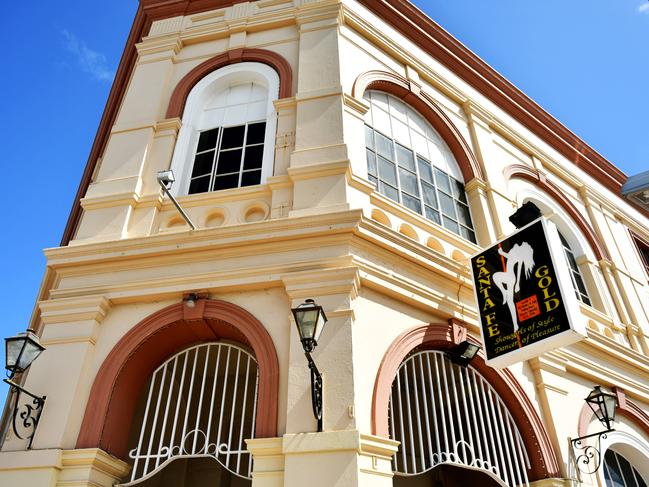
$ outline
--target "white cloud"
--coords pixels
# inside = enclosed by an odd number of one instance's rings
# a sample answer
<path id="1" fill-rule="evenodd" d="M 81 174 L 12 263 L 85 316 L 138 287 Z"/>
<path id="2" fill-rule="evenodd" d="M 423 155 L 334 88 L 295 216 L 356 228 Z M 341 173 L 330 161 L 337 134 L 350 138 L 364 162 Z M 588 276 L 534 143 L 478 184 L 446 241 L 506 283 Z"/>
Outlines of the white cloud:
<path id="1" fill-rule="evenodd" d="M 84 42 L 80 40 L 72 33 L 66 29 L 62 29 L 61 33 L 65 41 L 65 47 L 68 51 L 76 56 L 78 64 L 81 70 L 89 74 L 98 81 L 111 81 L 114 76 L 114 72 L 108 68 L 105 55 L 101 53 L 88 48 Z"/>
<path id="2" fill-rule="evenodd" d="M 642 14 L 648 14 L 649 16 L 649 1 L 638 6 L 637 11 Z"/>

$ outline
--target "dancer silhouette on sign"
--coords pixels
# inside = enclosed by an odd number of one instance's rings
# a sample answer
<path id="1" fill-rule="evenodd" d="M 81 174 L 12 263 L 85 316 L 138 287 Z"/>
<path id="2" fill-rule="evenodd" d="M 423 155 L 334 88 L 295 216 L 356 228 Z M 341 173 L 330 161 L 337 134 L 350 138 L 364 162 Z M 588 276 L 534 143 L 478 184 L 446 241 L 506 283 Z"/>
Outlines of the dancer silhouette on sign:
<path id="1" fill-rule="evenodd" d="M 500 291 L 503 298 L 503 303 L 506 303 L 509 309 L 514 327 L 514 332 L 517 332 L 519 327 L 514 298 L 514 293 L 520 292 L 521 273 L 523 269 L 525 279 L 529 278 L 534 267 L 533 248 L 526 242 L 514 245 L 509 252 L 504 252 L 500 247 L 498 250 L 499 254 L 507 261 L 504 264 L 505 272 L 497 272 L 493 274 L 493 282 Z"/>

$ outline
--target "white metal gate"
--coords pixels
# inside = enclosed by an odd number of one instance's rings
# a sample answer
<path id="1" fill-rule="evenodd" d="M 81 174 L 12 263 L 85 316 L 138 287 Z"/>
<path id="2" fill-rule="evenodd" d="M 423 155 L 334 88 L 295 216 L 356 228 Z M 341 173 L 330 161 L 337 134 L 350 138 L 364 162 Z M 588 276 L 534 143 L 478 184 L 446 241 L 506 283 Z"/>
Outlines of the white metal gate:
<path id="1" fill-rule="evenodd" d="M 229 471 L 241 477 L 251 478 L 252 460 L 243 441 L 254 437 L 258 382 L 258 367 L 254 356 L 239 346 L 224 342 L 195 345 L 173 356 L 154 371 L 150 381 L 142 424 L 139 433 L 137 447 L 130 451 L 130 456 L 134 461 L 130 482 L 123 485 L 134 485 L 150 477 L 175 458 L 211 457 L 215 459 Z"/>
<path id="2" fill-rule="evenodd" d="M 529 459 L 519 431 L 505 404 L 490 384 L 471 366 L 464 368 L 450 362 L 443 351 L 420 351 L 409 356 L 401 365 L 393 382 L 389 408 L 391 437 L 401 442 L 399 450 L 393 460 L 393 469 L 396 475 L 417 475 L 428 471 L 437 465 L 446 463 L 481 470 L 499 479 L 510 486 L 528 485 L 527 472 L 529 468 Z"/>

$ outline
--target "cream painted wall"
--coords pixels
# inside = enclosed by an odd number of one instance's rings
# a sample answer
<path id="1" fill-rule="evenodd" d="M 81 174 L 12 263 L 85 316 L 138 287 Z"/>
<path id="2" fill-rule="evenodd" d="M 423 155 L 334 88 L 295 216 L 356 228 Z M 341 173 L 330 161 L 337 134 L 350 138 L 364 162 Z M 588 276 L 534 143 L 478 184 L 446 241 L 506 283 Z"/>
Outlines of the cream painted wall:
<path id="1" fill-rule="evenodd" d="M 647 235 L 649 220 L 588 176 L 438 62 L 354 0 L 262 1 L 156 24 L 138 46 L 139 57 L 94 180 L 82 202 L 84 213 L 78 232 L 68 248 L 47 249 L 48 281 L 33 327 L 39 328 L 47 350 L 27 374 L 25 386 L 48 397 L 32 452 L 24 452 L 25 444 L 9 432 L 0 452 L 0 485 L 60 485 L 69 473 L 60 459 L 73 454 L 91 386 L 99 368 L 119 339 L 146 316 L 181 299 L 183 293 L 197 291 L 239 305 L 259 319 L 271 335 L 279 360 L 278 438 L 250 442 L 257 468 L 254 486 L 304 485 L 306 468 L 317 469 L 317 485 L 392 485 L 389 458 L 396 447 L 390 440 L 371 437 L 371 401 L 378 367 L 393 339 L 412 326 L 454 318 L 464 321 L 472 335 L 479 336 L 467 258 L 481 248 L 376 193 L 368 182 L 363 140 L 366 101 L 351 96 L 356 77 L 369 70 L 389 71 L 408 78 L 435 99 L 470 146 L 485 171 L 485 180 L 466 181 L 479 244 L 486 246 L 514 229 L 507 219 L 517 206 L 540 191 L 529 182 L 505 179 L 504 168 L 514 163 L 538 170 L 561 189 L 605 245 L 611 258 L 597 261 L 582 234 L 573 232 L 583 255 L 581 267 L 594 298 L 594 307 L 581 306 L 590 331 L 585 341 L 511 368 L 546 426 L 566 478 L 570 475 L 567 437 L 576 436 L 579 413 L 588 390 L 596 383 L 626 389 L 627 397 L 649 414 L 649 288 L 627 234 L 627 226 Z M 169 167 L 181 121 L 164 119 L 173 88 L 194 67 L 213 56 L 238 47 L 266 49 L 282 55 L 293 69 L 291 97 L 274 102 L 278 115 L 274 175 L 261 186 L 178 197 L 199 228 L 190 232 L 156 184 L 155 171 Z M 289 310 L 310 296 L 323 305 L 330 319 L 314 357 L 324 376 L 326 434 L 317 436 L 311 411 L 309 373 Z M 77 485 L 87 485 L 99 465 L 112 464 L 111 471 L 92 485 L 109 485 L 128 468 L 118 460 L 84 459 L 88 468 Z M 647 443 L 634 424 L 620 428 Z M 570 218 L 550 199 L 556 218 Z"/>

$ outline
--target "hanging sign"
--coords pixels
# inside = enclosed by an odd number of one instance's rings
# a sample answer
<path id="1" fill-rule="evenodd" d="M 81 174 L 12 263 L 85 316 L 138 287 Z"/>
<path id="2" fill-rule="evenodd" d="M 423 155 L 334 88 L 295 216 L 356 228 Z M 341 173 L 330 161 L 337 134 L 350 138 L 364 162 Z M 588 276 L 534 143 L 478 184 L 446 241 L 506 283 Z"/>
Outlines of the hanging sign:
<path id="1" fill-rule="evenodd" d="M 584 338 L 586 331 L 557 229 L 552 223 L 541 217 L 489 248 L 472 257 L 471 261 L 475 293 L 480 316 L 483 345 L 488 365 L 499 368 L 537 356 L 547 351 L 574 343 Z"/>

